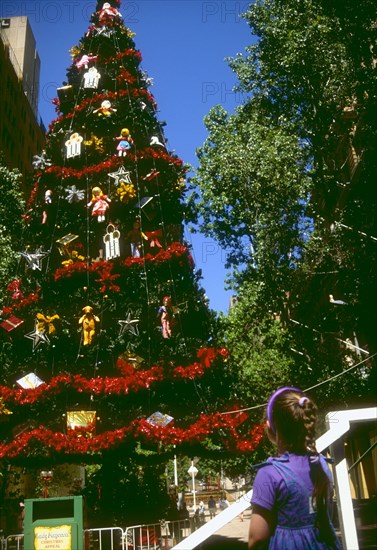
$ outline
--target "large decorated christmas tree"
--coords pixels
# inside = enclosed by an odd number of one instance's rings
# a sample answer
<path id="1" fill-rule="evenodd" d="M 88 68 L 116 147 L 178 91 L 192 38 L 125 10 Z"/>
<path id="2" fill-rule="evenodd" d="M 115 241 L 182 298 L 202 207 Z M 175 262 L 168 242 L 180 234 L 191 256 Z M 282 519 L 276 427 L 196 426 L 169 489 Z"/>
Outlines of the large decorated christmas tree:
<path id="1" fill-rule="evenodd" d="M 251 451 L 260 439 L 260 429 L 254 430 L 244 414 L 221 414 L 237 405 L 229 396 L 226 372 L 226 350 L 217 347 L 211 331 L 211 317 L 188 246 L 183 241 L 185 165 L 167 146 L 147 74 L 140 67 L 141 55 L 135 48 L 132 32 L 124 26 L 118 0 L 98 3 L 87 32 L 72 51 L 72 63 L 55 102 L 58 118 L 51 123 L 47 136 L 47 147 L 34 160 L 34 185 L 24 218 L 24 231 L 18 272 L 6 290 L 6 304 L 2 311 L 1 334 L 2 341 L 0 403 L 1 432 L 0 457 L 4 475 L 3 495 L 13 489 L 9 471 L 27 472 L 32 481 L 19 497 L 33 497 L 43 485 L 42 495 L 85 494 L 92 522 L 141 521 L 161 518 L 168 503 L 162 473 L 173 455 L 201 456 L 219 449 L 225 452 Z"/>

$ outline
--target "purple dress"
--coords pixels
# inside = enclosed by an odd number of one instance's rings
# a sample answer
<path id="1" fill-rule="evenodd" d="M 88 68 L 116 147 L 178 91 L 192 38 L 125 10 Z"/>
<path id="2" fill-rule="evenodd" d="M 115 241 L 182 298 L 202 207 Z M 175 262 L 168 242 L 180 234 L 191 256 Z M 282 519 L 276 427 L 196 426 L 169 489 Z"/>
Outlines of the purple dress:
<path id="1" fill-rule="evenodd" d="M 298 455 L 287 453 L 277 458 L 270 458 L 261 467 L 257 473 L 253 487 L 253 493 L 251 502 L 272 512 L 276 518 L 276 527 L 270 539 L 269 550 L 318 550 L 341 549 L 341 545 L 336 538 L 334 530 L 330 523 L 333 534 L 333 543 L 327 543 L 321 540 L 318 529 L 315 525 L 316 513 L 312 506 L 312 498 L 313 484 L 310 477 L 310 467 L 308 455 Z M 320 456 L 321 464 L 332 484 L 331 473 L 323 456 Z"/>

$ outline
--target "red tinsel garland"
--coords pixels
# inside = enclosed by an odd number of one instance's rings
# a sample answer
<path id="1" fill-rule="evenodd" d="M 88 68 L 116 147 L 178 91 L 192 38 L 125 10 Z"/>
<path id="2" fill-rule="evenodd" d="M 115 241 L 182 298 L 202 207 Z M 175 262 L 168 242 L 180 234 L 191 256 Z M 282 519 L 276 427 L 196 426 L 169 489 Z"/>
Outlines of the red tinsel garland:
<path id="1" fill-rule="evenodd" d="M 0 444 L 0 458 L 10 459 L 22 456 L 28 456 L 31 452 L 35 457 L 39 454 L 51 456 L 51 453 L 73 455 L 71 454 L 81 455 L 99 453 L 104 450 L 113 449 L 123 444 L 137 440 L 155 444 L 161 443 L 165 445 L 179 445 L 185 443 L 193 444 L 202 442 L 206 438 L 221 429 L 225 434 L 222 438 L 224 447 L 244 452 L 250 452 L 258 446 L 264 434 L 264 426 L 260 425 L 253 428 L 246 439 L 242 439 L 235 430 L 233 418 L 229 415 L 224 415 L 219 412 L 207 415 L 201 415 L 198 421 L 186 428 L 178 428 L 170 423 L 168 428 L 150 424 L 146 419 L 136 419 L 128 426 L 94 436 L 86 437 L 81 433 L 79 438 L 76 430 L 70 430 L 66 433 L 51 431 L 42 426 L 29 432 L 24 432 L 8 443 Z"/>
<path id="2" fill-rule="evenodd" d="M 174 379 L 195 379 L 203 375 L 206 369 L 210 368 L 212 364 L 217 357 L 227 358 L 228 354 L 227 349 L 201 348 L 197 354 L 199 361 L 187 366 L 176 366 L 168 374 L 163 366 L 154 366 L 147 370 L 136 371 L 132 368 L 125 369 L 131 365 L 122 359 L 118 358 L 117 365 L 120 370 L 128 373 L 125 377 L 101 377 L 88 379 L 79 374 L 75 375 L 65 374 L 59 375 L 51 379 L 50 383 L 44 383 L 33 389 L 24 389 L 20 388 L 12 389 L 5 386 L 0 386 L 0 395 L 8 405 L 12 404 L 25 405 L 32 404 L 67 390 L 75 390 L 80 393 L 85 393 L 97 395 L 123 395 L 149 388 L 152 384 L 169 378 Z"/>
<path id="3" fill-rule="evenodd" d="M 55 121 L 54 127 L 65 120 L 68 120 L 76 116 L 76 113 L 85 110 L 89 106 L 96 102 L 100 103 L 105 100 L 115 100 L 127 96 L 131 96 L 137 98 L 142 97 L 146 100 L 153 104 L 154 104 L 155 100 L 153 96 L 149 91 L 137 88 L 132 88 L 124 90 L 120 90 L 117 92 L 108 92 L 105 94 L 97 94 L 90 98 L 84 100 L 76 106 L 74 111 L 58 117 Z"/>
<path id="4" fill-rule="evenodd" d="M 103 162 L 95 165 L 85 167 L 81 170 L 55 165 L 46 169 L 46 174 L 55 174 L 57 178 L 74 178 L 76 181 L 92 175 L 100 175 L 116 169 L 123 165 L 123 160 L 116 156 L 114 156 Z M 161 150 L 154 150 L 150 148 L 147 148 L 139 152 L 139 158 L 154 159 L 160 159 L 181 168 L 183 164 L 182 160 L 176 157 L 170 155 Z M 138 159 L 131 151 L 126 155 L 131 162 L 136 162 Z"/>
<path id="5" fill-rule="evenodd" d="M 158 265 L 169 261 L 175 258 L 185 258 L 190 268 L 193 269 L 193 260 L 186 247 L 180 243 L 173 243 L 165 250 L 161 250 L 154 256 L 150 254 L 146 254 L 143 258 L 127 258 L 120 263 L 126 267 L 139 266 L 143 266 L 148 263 Z M 109 285 L 116 275 L 111 273 L 111 269 L 109 270 L 108 265 L 112 262 L 101 261 L 88 265 L 84 262 L 80 261 L 76 261 L 69 265 L 62 268 L 57 269 L 54 274 L 54 280 L 65 279 L 69 278 L 76 273 L 97 273 L 102 277 L 99 281 L 103 284 L 107 282 Z M 103 287 L 100 292 L 104 292 Z"/>
<path id="6" fill-rule="evenodd" d="M 75 274 L 84 273 L 88 273 L 97 274 L 100 278 L 95 280 L 103 285 L 99 289 L 101 293 L 108 292 L 120 292 L 120 287 L 114 284 L 114 280 L 118 278 L 121 274 L 112 273 L 113 265 L 111 261 L 99 261 L 89 265 L 82 261 L 77 261 L 65 266 L 57 269 L 53 275 L 55 281 L 62 279 L 67 279 Z M 131 257 L 122 261 L 121 265 L 127 268 L 139 266 L 143 266 L 147 264 L 159 265 L 177 258 L 181 265 L 187 264 L 190 269 L 194 269 L 194 262 L 192 257 L 185 246 L 178 242 L 175 242 L 168 246 L 166 250 L 161 250 L 154 256 L 150 254 L 146 254 L 144 258 L 135 258 Z M 31 304 L 39 302 L 40 292 L 39 288 L 11 306 L 5 306 L 2 311 L 2 315 L 9 316 L 15 311 L 19 311 L 25 308 Z"/>

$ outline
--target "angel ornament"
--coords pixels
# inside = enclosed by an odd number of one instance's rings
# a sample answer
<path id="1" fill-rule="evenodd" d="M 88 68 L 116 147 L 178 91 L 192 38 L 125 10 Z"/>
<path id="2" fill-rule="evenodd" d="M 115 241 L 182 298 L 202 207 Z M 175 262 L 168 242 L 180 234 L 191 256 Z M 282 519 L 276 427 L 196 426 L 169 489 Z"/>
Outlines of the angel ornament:
<path id="1" fill-rule="evenodd" d="M 92 190 L 92 199 L 87 205 L 88 208 L 92 207 L 92 216 L 97 217 L 97 221 L 100 223 L 105 221 L 105 213 L 109 208 L 109 204 L 111 201 L 108 196 L 103 194 L 102 190 L 98 187 L 94 187 Z"/>
<path id="2" fill-rule="evenodd" d="M 111 106 L 111 102 L 108 100 L 104 100 L 99 108 L 93 111 L 93 114 L 97 114 L 97 116 L 102 117 L 107 117 L 111 115 L 113 113 L 117 111 L 117 109 L 115 109 Z"/>

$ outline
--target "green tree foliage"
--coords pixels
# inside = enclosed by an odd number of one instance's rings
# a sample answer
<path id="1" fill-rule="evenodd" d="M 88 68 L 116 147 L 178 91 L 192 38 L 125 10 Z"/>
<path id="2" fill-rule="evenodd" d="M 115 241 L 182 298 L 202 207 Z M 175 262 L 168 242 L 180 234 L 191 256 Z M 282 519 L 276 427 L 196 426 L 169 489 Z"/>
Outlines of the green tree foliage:
<path id="1" fill-rule="evenodd" d="M 240 81 L 237 88 L 249 98 L 231 115 L 220 106 L 213 108 L 205 119 L 209 137 L 198 151 L 200 164 L 192 183 L 192 209 L 203 232 L 218 240 L 229 252 L 229 266 L 235 268 L 229 281 L 238 295 L 237 310 L 227 318 L 225 332 L 232 354 L 240 366 L 240 380 L 257 386 L 261 396 L 286 379 L 308 388 L 366 357 L 354 347 L 345 348 L 345 341 L 356 343 L 355 334 L 371 354 L 375 349 L 376 311 L 376 243 L 370 236 L 376 235 L 374 176 L 376 169 L 376 130 L 374 125 L 376 92 L 374 70 L 375 2 L 367 0 L 358 3 L 315 0 L 260 0 L 251 4 L 244 16 L 257 41 L 246 48 L 246 55 L 239 54 L 228 62 Z M 342 378 L 341 385 L 348 390 L 339 394 L 339 381 L 315 390 L 316 400 L 345 403 L 369 398 L 370 364 L 364 372 Z M 351 152 L 359 160 L 358 171 L 346 172 Z M 279 314 L 285 332 L 271 330 L 274 314 Z M 342 308 L 329 301 L 329 294 L 339 294 L 347 304 Z M 283 351 L 279 343 L 286 337 L 290 343 Z M 282 365 L 278 377 L 272 365 Z"/>
<path id="2" fill-rule="evenodd" d="M 21 189 L 21 173 L 16 169 L 11 170 L 7 168 L 2 154 L 0 154 L 0 192 L 2 197 L 3 205 L 0 222 L 0 284 L 2 289 L 14 277 L 19 259 L 17 252 L 20 245 L 23 228 L 22 217 L 25 207 L 25 203 Z M 2 292 L 0 299 L 0 305 L 2 305 L 4 296 Z"/>

